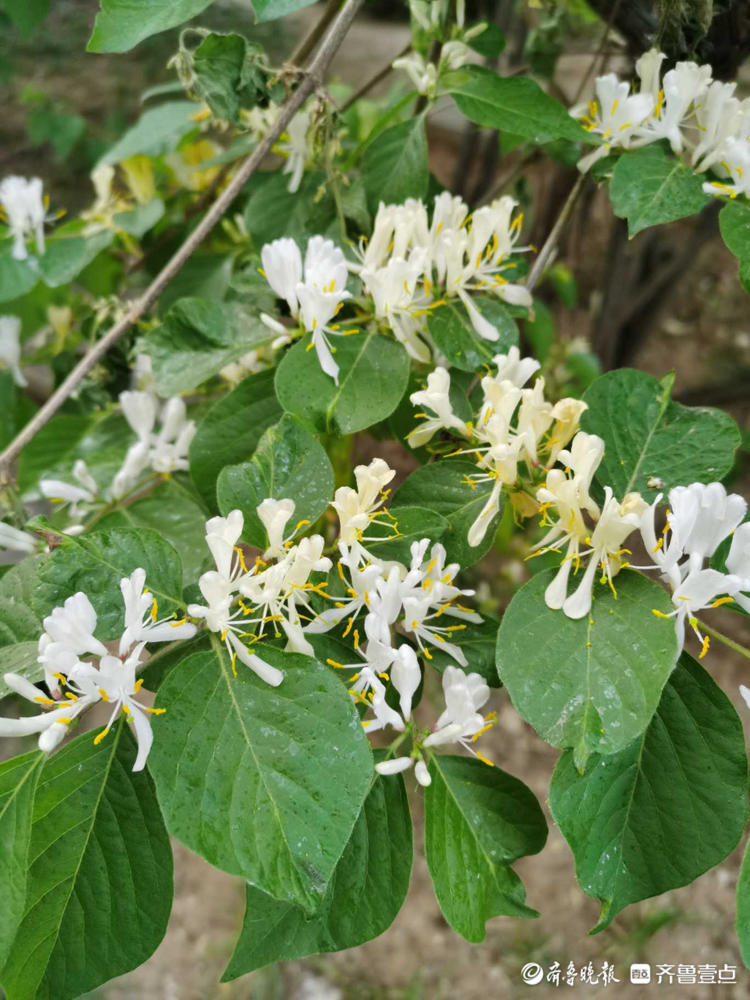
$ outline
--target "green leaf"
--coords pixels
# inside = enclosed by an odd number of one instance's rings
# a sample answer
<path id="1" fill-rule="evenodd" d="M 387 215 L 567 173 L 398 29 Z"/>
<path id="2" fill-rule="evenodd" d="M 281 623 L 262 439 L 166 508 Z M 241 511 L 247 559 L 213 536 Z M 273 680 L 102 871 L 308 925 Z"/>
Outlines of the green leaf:
<path id="1" fill-rule="evenodd" d="M 522 782 L 497 768 L 489 766 L 474 758 L 441 755 L 433 758 L 429 766 L 432 781 L 425 791 L 425 850 L 427 863 L 441 910 L 448 923 L 467 940 L 478 943 L 485 938 L 485 921 L 500 915 L 535 917 L 537 913 L 526 906 L 524 887 L 509 865 L 522 856 L 539 852 L 545 844 L 547 828 L 540 806 L 531 792 Z"/>
<path id="2" fill-rule="evenodd" d="M 198 108 L 194 102 L 182 100 L 170 102 L 146 110 L 137 121 L 99 161 L 98 166 L 108 164 L 115 165 L 136 155 L 158 156 L 173 150 L 184 135 L 196 127 L 194 116 Z M 151 0 L 143 0 L 149 4 Z"/>
<path id="3" fill-rule="evenodd" d="M 277 170 L 272 173 L 257 175 L 245 209 L 244 217 L 247 229 L 258 249 L 266 243 L 283 236 L 294 238 L 301 246 L 308 236 L 324 232 L 335 217 L 336 209 L 332 194 L 326 183 L 326 175 L 319 171 L 309 171 L 304 174 L 297 192 L 289 192 L 289 178 Z"/>
<path id="4" fill-rule="evenodd" d="M 190 473 L 196 488 L 212 510 L 218 510 L 216 496 L 216 481 L 223 467 L 250 459 L 264 431 L 282 415 L 274 390 L 274 371 L 264 371 L 249 376 L 210 409 L 198 427 L 189 450 Z"/>
<path id="5" fill-rule="evenodd" d="M 480 313 L 495 326 L 499 334 L 498 341 L 487 341 L 477 334 L 460 300 L 453 299 L 429 313 L 428 322 L 429 333 L 437 347 L 451 365 L 465 371 L 475 373 L 492 364 L 495 355 L 507 352 L 510 347 L 518 344 L 518 327 L 503 304 L 495 298 L 479 297 L 472 300 Z"/>
<path id="6" fill-rule="evenodd" d="M 50 7 L 50 0 L 4 0 L 3 8 L 14 25 L 25 35 L 30 35 L 47 17 Z"/>
<path id="7" fill-rule="evenodd" d="M 165 397 L 192 390 L 220 371 L 224 367 L 271 338 L 273 334 L 258 318 L 239 303 L 221 303 L 202 298 L 181 298 L 170 308 L 163 321 L 144 338 L 145 349 L 151 358 L 158 392 Z"/>
<path id="8" fill-rule="evenodd" d="M 0 647 L 7 646 L 29 640 L 38 639 L 40 628 L 39 618 L 32 610 L 24 604 L 13 599 L 6 599 L 0 598 Z"/>
<path id="9" fill-rule="evenodd" d="M 555 819 L 574 853 L 577 877 L 584 891 L 603 903 L 596 931 L 603 929 L 628 904 L 687 884 L 721 861 L 733 850 L 742 834 L 747 818 L 747 764 L 742 725 L 731 703 L 704 669 L 684 653 L 663 692 L 655 718 L 641 737 L 614 755 L 592 758 L 588 772 L 580 777 L 570 751 L 561 756 L 550 785 L 550 804 Z"/>
<path id="10" fill-rule="evenodd" d="M 676 485 L 719 480 L 731 469 L 740 439 L 738 428 L 729 415 L 717 409 L 701 407 L 687 407 L 670 400 L 671 379 L 658 380 L 642 372 L 630 369 L 621 369 L 598 377 L 586 391 L 583 398 L 590 408 L 582 415 L 581 429 L 603 437 L 606 452 L 595 476 L 601 485 L 610 485 L 616 496 L 622 497 L 628 491 L 637 490 L 648 500 Z"/>
<path id="11" fill-rule="evenodd" d="M 500 685 L 495 664 L 495 652 L 497 641 L 497 635 L 500 623 L 498 619 L 483 614 L 484 621 L 480 624 L 467 622 L 465 628 L 452 634 L 450 642 L 462 649 L 469 663 L 467 670 L 480 674 L 489 686 L 498 688 Z M 449 666 L 456 666 L 455 660 L 440 648 L 440 644 L 436 643 L 431 649 L 432 658 L 430 662 L 431 666 L 442 672 Z"/>
<path id="12" fill-rule="evenodd" d="M 100 0 L 101 10 L 97 15 L 92 35 L 87 46 L 88 52 L 123 52 L 132 48 L 145 38 L 181 24 L 194 17 L 211 4 L 212 0 Z"/>
<path id="13" fill-rule="evenodd" d="M 160 316 L 164 316 L 175 303 L 184 298 L 193 297 L 212 300 L 218 302 L 224 299 L 231 284 L 234 260 L 234 256 L 223 251 L 217 252 L 208 252 L 204 251 L 193 254 L 168 284 L 158 300 L 158 311 Z"/>
<path id="14" fill-rule="evenodd" d="M 330 670 L 310 658 L 258 644 L 253 651 L 286 674 L 279 688 L 270 687 L 240 662 L 235 678 L 224 649 L 191 655 L 169 674 L 158 692 L 159 705 L 167 709 L 149 760 L 169 831 L 220 869 L 241 876 L 278 899 L 297 904 L 310 914 L 322 906 L 334 870 L 348 840 L 370 786 L 372 762 L 368 743 L 346 689 Z"/>
<path id="15" fill-rule="evenodd" d="M 39 269 L 42 280 L 49 286 L 55 288 L 69 283 L 104 249 L 112 243 L 113 234 L 108 231 L 98 233 L 90 237 L 78 236 L 62 236 L 48 240 L 45 253 L 39 260 Z"/>
<path id="16" fill-rule="evenodd" d="M 148 772 L 132 773 L 136 745 L 122 722 L 97 746 L 89 733 L 80 736 L 44 763 L 35 796 L 25 912 L 8 962 L 0 977 L 9 1000 L 43 997 L 70 1000 L 139 965 L 153 953 L 165 933 L 172 900 L 172 860 L 170 846 Z"/>
<path id="17" fill-rule="evenodd" d="M 367 542 L 367 549 L 374 557 L 387 561 L 399 561 L 409 566 L 411 559 L 410 547 L 414 543 L 428 537 L 433 543 L 442 538 L 448 527 L 447 520 L 433 510 L 417 506 L 404 506 L 392 504 L 389 509 L 392 520 L 393 535 L 389 535 L 387 526 L 379 530 L 374 528 L 368 531 L 368 537 L 382 534 L 385 540 L 377 542 Z"/>
<path id="18" fill-rule="evenodd" d="M 400 203 L 411 197 L 422 199 L 426 197 L 429 183 L 428 154 L 427 141 L 423 114 L 386 128 L 366 147 L 363 156 L 362 169 L 369 210 L 374 213 L 381 201 L 387 204 Z"/>
<path id="19" fill-rule="evenodd" d="M 184 586 L 195 583 L 203 568 L 209 554 L 205 543 L 205 524 L 207 515 L 192 493 L 175 478 L 158 485 L 148 496 L 122 507 L 97 522 L 97 530 L 114 528 L 151 529 L 161 534 L 176 550 L 181 560 Z"/>
<path id="20" fill-rule="evenodd" d="M 0 969 L 7 962 L 17 930 L 24 916 L 26 901 L 28 854 L 35 792 L 41 766 L 46 756 L 37 750 L 8 760 L 0 764 L 0 883 L 3 887 L 3 905 L 0 909 Z"/>
<path id="21" fill-rule="evenodd" d="M 615 580 L 617 599 L 606 584 L 595 583 L 592 611 L 587 618 L 576 620 L 546 606 L 543 595 L 554 571 L 539 573 L 516 592 L 504 615 L 497 637 L 497 670 L 518 712 L 552 746 L 575 749 L 575 764 L 582 770 L 590 753 L 612 754 L 622 749 L 643 732 L 654 714 L 663 688 L 680 652 L 673 622 L 653 615 L 654 608 L 665 614 L 673 609 L 666 593 L 659 585 L 632 570 L 624 570 Z"/>
<path id="22" fill-rule="evenodd" d="M 490 523 L 483 540 L 478 546 L 470 546 L 467 539 L 468 531 L 483 508 L 491 492 L 491 484 L 470 484 L 468 477 L 476 473 L 476 468 L 472 463 L 462 459 L 449 459 L 420 466 L 410 475 L 394 494 L 393 504 L 426 507 L 444 516 L 448 523 L 447 529 L 441 540 L 446 549 L 448 562 L 458 562 L 463 569 L 481 559 L 492 546 L 495 533 L 502 511 L 502 499 L 499 513 Z"/>
<path id="23" fill-rule="evenodd" d="M 267 964 L 355 947 L 383 933 L 393 922 L 406 896 L 412 864 L 412 829 L 408 803 L 402 777 L 397 775 L 383 778 L 376 776 L 345 849 L 334 871 L 321 908 L 313 918 L 308 919 L 302 909 L 294 904 L 274 899 L 251 885 L 247 886 L 246 912 L 241 935 L 222 981 L 229 981 Z"/>
<path id="24" fill-rule="evenodd" d="M 3 673 L 10 672 L 19 674 L 34 684 L 43 677 L 43 666 L 37 662 L 38 652 L 38 638 L 41 634 L 41 627 L 39 627 L 36 639 L 0 646 L 0 700 L 12 692 L 3 679 Z"/>
<path id="25" fill-rule="evenodd" d="M 407 387 L 410 367 L 408 355 L 402 345 L 370 330 L 354 336 L 332 337 L 336 361 L 340 368 L 338 387 L 322 370 L 315 352 L 307 349 L 310 343 L 310 335 L 306 335 L 286 353 L 276 371 L 275 387 L 279 402 L 285 410 L 298 416 L 318 431 L 350 434 L 364 429 L 386 418 L 395 410 Z"/>
<path id="26" fill-rule="evenodd" d="M 455 101 L 459 109 L 466 117 L 480 125 L 507 131 L 539 144 L 562 138 L 588 143 L 599 141 L 580 126 L 557 101 L 545 94 L 534 80 L 527 76 L 501 77 L 488 68 L 472 65 L 448 73 L 441 80 L 442 87 Z"/>
<path id="27" fill-rule="evenodd" d="M 710 201 L 710 196 L 703 192 L 701 175 L 696 174 L 679 159 L 670 154 L 661 144 L 655 144 L 622 154 L 616 164 L 610 185 L 610 197 L 615 215 L 628 221 L 630 239 L 647 227 L 670 222 L 696 214 Z"/>
<path id="28" fill-rule="evenodd" d="M 468 45 L 476 52 L 488 59 L 496 59 L 504 49 L 506 44 L 506 39 L 504 34 L 498 25 L 492 21 L 488 21 L 484 23 L 484 30 L 479 34 L 474 36 L 468 41 Z"/>
<path id="29" fill-rule="evenodd" d="M 740 279 L 745 290 L 750 291 L 750 208 L 744 200 L 733 200 L 724 205 L 719 215 L 719 228 L 725 244 L 732 254 L 738 258 Z"/>
<path id="30" fill-rule="evenodd" d="M 8 254 L 0 256 L 0 302 L 12 301 L 25 295 L 37 284 L 39 277 L 37 270 L 31 267 L 27 260 L 15 260 Z"/>
<path id="31" fill-rule="evenodd" d="M 258 23 L 274 20 L 310 5 L 315 0 L 251 0 L 252 5 Z"/>
<path id="32" fill-rule="evenodd" d="M 10 569 L 0 580 L 0 700 L 9 694 L 10 690 L 3 679 L 4 672 L 18 673 L 33 683 L 44 674 L 41 665 L 37 662 L 39 637 L 42 631 L 42 622 L 32 607 L 34 590 L 38 581 L 38 569 L 45 560 L 44 555 L 26 557 Z"/>
<path id="33" fill-rule="evenodd" d="M 315 437 L 302 427 L 295 419 L 286 413 L 278 424 L 266 430 L 250 462 L 223 468 L 217 482 L 217 497 L 220 511 L 225 515 L 237 507 L 244 515 L 243 540 L 264 550 L 268 543 L 265 529 L 256 512 L 257 506 L 266 498 L 282 499 L 289 498 L 295 502 L 295 511 L 287 527 L 290 534 L 296 524 L 303 520 L 313 523 L 325 510 L 333 496 L 333 469 L 326 453 Z"/>
<path id="34" fill-rule="evenodd" d="M 79 591 L 86 592 L 98 616 L 96 636 L 104 641 L 119 638 L 124 628 L 124 609 L 119 582 L 140 566 L 146 570 L 146 585 L 157 600 L 159 614 L 162 618 L 181 606 L 182 570 L 179 557 L 173 547 L 155 531 L 143 528 L 134 529 L 114 528 L 94 532 L 80 537 L 60 536 L 60 543 L 40 570 L 40 584 L 34 596 L 35 608 L 41 617 L 50 613 L 54 607 L 62 605 L 68 597 Z"/>
<path id="35" fill-rule="evenodd" d="M 746 966 L 750 967 L 750 840 L 745 849 L 737 883 L 736 896 L 736 907 L 735 926 L 742 958 Z"/>
<path id="36" fill-rule="evenodd" d="M 221 34 L 213 32 L 206 36 L 192 54 L 192 70 L 194 75 L 191 89 L 197 97 L 205 102 L 216 117 L 240 125 L 240 110 L 249 111 L 262 101 L 268 102 L 268 85 L 273 72 L 264 60 L 263 49 L 237 33 Z"/>
<path id="37" fill-rule="evenodd" d="M 164 202 L 159 198 L 154 198 L 146 204 L 138 206 L 131 210 L 114 214 L 113 221 L 117 227 L 134 236 L 140 238 L 151 229 L 163 217 L 165 210 Z"/>
<path id="38" fill-rule="evenodd" d="M 63 413 L 56 416 L 46 424 L 22 452 L 19 460 L 18 483 L 23 493 L 36 488 L 40 479 L 47 474 L 69 468 L 73 463 L 73 456 L 81 439 L 92 426 L 92 418 L 81 414 L 71 414 Z"/>

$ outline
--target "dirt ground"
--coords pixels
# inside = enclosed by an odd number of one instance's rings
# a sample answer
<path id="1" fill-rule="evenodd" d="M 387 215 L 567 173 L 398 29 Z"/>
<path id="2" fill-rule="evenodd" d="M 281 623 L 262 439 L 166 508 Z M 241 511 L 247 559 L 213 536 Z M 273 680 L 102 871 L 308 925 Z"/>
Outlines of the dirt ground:
<path id="1" fill-rule="evenodd" d="M 750 974 L 742 965 L 733 932 L 734 894 L 741 849 L 693 885 L 628 908 L 610 928 L 593 938 L 586 934 L 596 921 L 598 906 L 577 888 L 571 854 L 548 814 L 550 834 L 543 852 L 516 865 L 527 887 L 528 903 L 542 912 L 538 921 L 493 920 L 482 945 L 470 945 L 458 937 L 444 922 L 433 895 L 423 855 L 420 792 L 414 787 L 416 855 L 410 895 L 394 924 L 381 938 L 346 953 L 287 963 L 217 986 L 239 932 L 244 904 L 241 882 L 214 869 L 180 845 L 175 843 L 175 901 L 168 933 L 159 949 L 141 968 L 100 988 L 91 995 L 107 1000 L 212 1000 L 216 998 L 307 1000 L 421 1000 L 550 997 L 555 995 L 633 997 L 629 963 L 737 966 L 737 985 L 663 985 L 641 988 L 641 995 L 669 1000 L 723 997 L 739 1000 L 750 996 Z M 52 33 L 41 48 L 20 51 L 20 76 L 11 83 L 2 126 L 4 170 L 39 170 L 39 154 L 26 148 L 22 114 L 15 99 L 25 83 L 66 97 L 68 103 L 104 132 L 113 107 L 127 119 L 136 115 L 138 90 L 162 79 L 169 48 L 162 36 L 145 44 L 134 65 L 117 56 L 84 61 L 82 38 L 96 4 L 85 2 L 56 4 L 55 16 L 64 30 Z M 638 366 L 658 376 L 676 367 L 678 391 L 716 380 L 750 364 L 750 319 L 746 296 L 737 285 L 736 264 L 717 238 L 707 241 L 637 360 Z M 546 808 L 548 784 L 557 756 L 514 712 L 504 692 L 494 695 L 502 724 L 486 737 L 486 752 L 504 769 L 526 781 Z M 607 200 L 599 198 L 591 226 L 573 231 L 571 248 L 582 263 L 580 308 L 557 316 L 564 336 L 585 336 L 590 333 L 592 292 L 607 243 Z M 373 46 L 384 61 L 402 47 L 408 34 L 402 25 L 361 25 L 337 67 L 341 76 L 359 84 L 362 60 L 371 68 Z M 562 965 L 610 962 L 619 981 L 608 986 L 524 986 L 519 972 L 526 963 L 537 962 L 546 968 L 556 961 Z M 747 720 L 748 713 L 737 692 L 737 684 L 748 677 L 748 664 L 715 645 L 704 662 Z M 226 25 L 240 12 L 246 27 L 250 20 L 241 6 L 217 4 L 211 16 Z M 436 151 L 435 170 L 440 176 L 446 168 L 451 142 Z M 733 406 L 733 414 L 747 430 L 750 403 Z M 448 134 L 452 128 L 451 112 L 442 112 L 435 124 Z M 61 182 L 51 171 L 60 199 L 76 179 Z M 715 618 L 737 637 L 737 618 Z M 96 66 L 97 87 L 90 87 L 91 66 Z M 750 493 L 748 475 L 736 486 Z M 311 15 L 304 11 L 297 21 L 302 26 Z M 575 78 L 575 64 L 565 70 Z"/>

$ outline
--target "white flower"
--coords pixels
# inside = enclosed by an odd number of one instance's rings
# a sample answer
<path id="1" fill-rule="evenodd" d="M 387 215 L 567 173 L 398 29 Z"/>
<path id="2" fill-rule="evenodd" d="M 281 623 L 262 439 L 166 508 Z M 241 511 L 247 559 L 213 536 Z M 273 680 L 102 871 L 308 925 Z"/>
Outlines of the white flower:
<path id="1" fill-rule="evenodd" d="M 510 347 L 506 355 L 500 354 L 493 357 L 493 362 L 497 368 L 496 376 L 488 377 L 487 383 L 482 382 L 485 389 L 490 380 L 500 386 L 503 382 L 509 382 L 518 388 L 524 387 L 533 374 L 540 369 L 540 363 L 535 359 L 530 357 L 522 358 L 518 347 L 514 346 Z"/>
<path id="2" fill-rule="evenodd" d="M 557 460 L 560 453 L 568 444 L 578 431 L 581 415 L 588 408 L 588 404 L 580 400 L 572 398 L 563 398 L 556 403 L 552 410 L 552 416 L 554 420 L 547 445 L 549 451 L 546 464 L 550 466 Z"/>
<path id="3" fill-rule="evenodd" d="M 149 466 L 149 445 L 147 441 L 139 440 L 129 448 L 120 468 L 113 478 L 109 488 L 109 493 L 113 500 L 119 500 L 128 493 L 132 491 L 142 474 Z"/>
<path id="4" fill-rule="evenodd" d="M 720 543 L 737 528 L 747 511 L 747 502 L 738 494 L 728 494 L 721 483 L 716 482 L 709 484 L 695 483 L 687 487 L 677 486 L 668 493 L 670 510 L 667 516 L 669 527 L 680 552 L 688 557 L 688 571 L 692 572 L 702 566 L 705 559 L 713 555 Z"/>
<path id="5" fill-rule="evenodd" d="M 736 576 L 742 580 L 741 590 L 750 592 L 750 521 L 739 526 L 734 533 L 729 552 L 726 559 L 726 565 L 730 574 Z M 738 593 L 733 598 L 750 614 L 750 598 L 746 594 Z"/>
<path id="6" fill-rule="evenodd" d="M 157 472 L 166 474 L 190 468 L 187 457 L 189 447 L 196 430 L 195 422 L 187 419 L 185 402 L 179 397 L 173 397 L 166 401 L 159 415 L 160 429 L 151 439 L 149 459 L 151 467 Z"/>
<path id="7" fill-rule="evenodd" d="M 654 108 L 654 97 L 649 93 L 630 94 L 629 84 L 618 80 L 616 74 L 610 73 L 596 79 L 595 87 L 596 99 L 589 103 L 588 114 L 582 118 L 584 129 L 602 137 L 602 145 L 579 161 L 578 169 L 585 173 L 597 161 L 608 154 L 610 149 L 618 147 L 627 149 L 632 143 L 639 128 L 652 113 Z M 570 113 L 577 117 L 575 113 L 578 109 L 573 109 Z"/>
<path id="8" fill-rule="evenodd" d="M 37 687 L 21 676 L 14 673 L 6 673 L 3 680 L 10 689 L 38 707 L 48 709 L 37 715 L 13 719 L 0 717 L 0 737 L 19 737 L 39 733 L 39 748 L 49 753 L 59 744 L 66 734 L 68 725 L 87 708 L 99 700 L 99 696 L 78 697 L 61 702 L 49 698 L 42 689 Z"/>
<path id="9" fill-rule="evenodd" d="M 434 98 L 438 79 L 438 69 L 436 65 L 426 61 L 422 54 L 412 51 L 409 55 L 400 57 L 394 60 L 392 64 L 393 69 L 404 71 L 409 77 L 418 93 L 430 98 Z"/>
<path id="10" fill-rule="evenodd" d="M 750 148 L 747 137 L 741 136 L 727 138 L 722 147 L 721 152 L 722 157 L 720 162 L 713 165 L 715 171 L 723 174 L 726 180 L 707 182 L 703 184 L 703 191 L 712 195 L 723 195 L 732 198 L 750 193 Z"/>
<path id="11" fill-rule="evenodd" d="M 31 553 L 37 548 L 38 540 L 35 536 L 22 530 L 16 528 L 6 522 L 0 521 L 0 549 L 26 553 Z"/>
<path id="12" fill-rule="evenodd" d="M 636 72 L 641 82 L 641 92 L 650 95 L 655 105 L 659 98 L 660 89 L 661 65 L 665 58 L 665 54 L 655 49 L 650 49 L 639 57 L 635 65 Z"/>
<path id="13" fill-rule="evenodd" d="M 284 532 L 288 521 L 294 515 L 295 503 L 290 499 L 283 499 L 279 500 L 267 498 L 257 508 L 257 514 L 266 531 L 269 542 L 269 546 L 263 554 L 264 559 L 278 558 L 284 555 L 286 551 Z"/>
<path id="14" fill-rule="evenodd" d="M 736 84 L 713 81 L 708 88 L 702 100 L 695 109 L 695 123 L 699 133 L 698 140 L 691 154 L 691 162 L 694 169 L 699 172 L 703 172 L 722 160 L 725 144 L 733 136 L 742 132 L 744 121 L 748 111 L 747 102 L 740 102 L 734 95 Z"/>
<path id="15" fill-rule="evenodd" d="M 339 544 L 340 557 L 338 565 L 341 578 L 347 586 L 345 595 L 336 598 L 334 606 L 326 609 L 313 617 L 312 621 L 305 626 L 305 631 L 314 634 L 327 632 L 345 619 L 349 617 L 349 631 L 353 625 L 356 617 L 363 609 L 368 607 L 382 577 L 382 567 L 374 562 L 360 566 L 360 548 L 354 546 L 350 547 L 340 539 Z M 348 569 L 348 580 L 344 575 L 344 568 Z"/>
<path id="16" fill-rule="evenodd" d="M 408 722 L 411 716 L 412 699 L 419 686 L 421 679 L 421 672 L 418 661 L 413 649 L 408 644 L 403 644 L 397 649 L 390 668 L 390 679 L 399 695 L 399 706 L 404 720 Z"/>
<path id="17" fill-rule="evenodd" d="M 416 449 L 427 443 L 439 429 L 453 429 L 463 436 L 468 433 L 467 424 L 454 414 L 450 397 L 450 375 L 446 369 L 439 366 L 428 375 L 426 389 L 411 394 L 410 399 L 413 405 L 427 407 L 435 416 L 423 413 L 414 414 L 418 418 L 425 418 L 424 422 L 413 429 L 408 436 L 409 444 Z"/>
<path id="18" fill-rule="evenodd" d="M 708 568 L 690 571 L 674 592 L 671 598 L 676 609 L 665 617 L 675 617 L 677 635 L 680 648 L 684 645 L 686 621 L 702 643 L 701 659 L 708 650 L 709 638 L 701 633 L 696 616 L 701 610 L 717 607 L 728 599 L 735 598 L 744 583 L 741 579 L 730 574 L 725 574 L 713 569 Z"/>
<path id="19" fill-rule="evenodd" d="M 679 155 L 683 149 L 683 138 L 682 129 L 694 104 L 704 97 L 711 79 L 711 66 L 699 66 L 691 62 L 680 62 L 664 76 L 662 91 L 658 95 L 653 114 L 645 121 L 637 133 L 640 140 L 650 142 L 667 138 L 674 153 Z"/>
<path id="20" fill-rule="evenodd" d="M 125 610 L 125 628 L 119 643 L 119 652 L 122 657 L 135 643 L 168 642 L 192 638 L 196 632 L 195 626 L 183 620 L 177 621 L 169 619 L 157 620 L 158 610 L 157 600 L 145 587 L 146 570 L 138 568 L 128 577 L 121 579 L 120 584 Z"/>
<path id="21" fill-rule="evenodd" d="M 323 371 L 337 382 L 339 369 L 325 335 L 338 332 L 330 327 L 330 323 L 350 294 L 346 289 L 347 271 L 346 261 L 342 252 L 332 241 L 321 236 L 312 236 L 308 242 L 304 262 L 304 281 L 301 255 L 297 244 L 289 238 L 279 239 L 263 246 L 261 253 L 263 271 L 273 291 L 287 302 L 293 318 L 300 319 L 305 330 L 312 333 L 312 341 Z"/>
<path id="22" fill-rule="evenodd" d="M 603 570 L 603 580 L 607 580 L 614 594 L 613 576 L 628 563 L 624 557 L 631 554 L 622 546 L 629 535 L 639 527 L 642 515 L 647 506 L 639 493 L 628 493 L 621 503 L 613 496 L 611 489 L 608 485 L 605 489 L 605 500 L 597 523 L 590 537 L 591 549 L 578 554 L 579 558 L 589 555 L 589 563 L 574 593 L 567 597 L 562 606 L 564 612 L 569 618 L 578 619 L 585 617 L 591 609 L 593 581 L 598 567 Z"/>
<path id="23" fill-rule="evenodd" d="M 279 143 L 279 151 L 288 157 L 281 173 L 291 175 L 287 189 L 291 193 L 295 193 L 299 188 L 304 172 L 305 165 L 309 155 L 309 149 L 307 135 L 310 123 L 310 113 L 306 110 L 300 110 L 292 119 L 286 130 L 286 140 Z"/>
<path id="24" fill-rule="evenodd" d="M 174 472 L 189 469 L 188 450 L 196 429 L 194 421 L 187 419 L 185 402 L 179 397 L 171 397 L 160 407 L 158 398 L 150 391 L 129 390 L 120 394 L 119 399 L 123 414 L 138 440 L 129 448 L 121 467 L 116 474 L 109 489 L 110 496 L 114 499 L 120 499 L 134 488 L 143 472 L 149 468 L 167 477 Z M 158 422 L 159 430 L 154 431 Z"/>
<path id="25" fill-rule="evenodd" d="M 72 472 L 74 478 L 80 485 L 74 485 L 58 479 L 42 479 L 39 484 L 40 493 L 50 501 L 62 504 L 69 503 L 72 516 L 78 515 L 78 506 L 82 503 L 93 503 L 97 499 L 98 491 L 98 485 L 90 474 L 84 460 L 77 460 L 74 464 Z"/>
<path id="26" fill-rule="evenodd" d="M 429 362 L 431 355 L 430 349 L 422 338 L 425 333 L 424 315 L 430 299 L 418 291 L 418 283 L 423 276 L 428 263 L 427 253 L 423 247 L 414 247 L 408 253 L 408 257 L 392 256 L 382 266 L 374 267 L 363 266 L 360 273 L 364 289 L 372 296 L 375 316 L 388 324 L 397 340 L 402 343 L 411 357 L 423 363 Z"/>
<path id="27" fill-rule="evenodd" d="M 23 387 L 28 384 L 20 368 L 21 355 L 20 337 L 21 327 L 21 320 L 15 316 L 0 316 L 0 365 L 10 370 L 16 385 Z"/>
<path id="28" fill-rule="evenodd" d="M 335 509 L 340 521 L 339 539 L 346 545 L 352 545 L 364 539 L 364 533 L 370 523 L 379 523 L 376 518 L 377 513 L 389 495 L 385 488 L 395 475 L 395 471 L 391 469 L 383 459 L 375 458 L 366 466 L 361 464 L 355 468 L 356 490 L 350 487 L 341 487 L 336 490 L 331 506 Z M 386 511 L 383 516 L 389 516 Z"/>
<path id="29" fill-rule="evenodd" d="M 38 178 L 27 179 L 19 176 L 7 176 L 0 184 L 0 204 L 4 210 L 10 232 L 14 240 L 13 257 L 19 261 L 27 258 L 26 240 L 31 235 L 35 236 L 37 253 L 44 254 L 44 233 L 45 211 L 43 196 L 42 181 Z"/>
<path id="30" fill-rule="evenodd" d="M 479 673 L 468 674 L 456 667 L 448 666 L 444 671 L 442 681 L 446 708 L 438 719 L 434 730 L 423 742 L 424 748 L 457 742 L 485 763 L 491 763 L 469 745 L 494 724 L 494 713 L 484 718 L 479 711 L 490 697 L 490 689 Z"/>

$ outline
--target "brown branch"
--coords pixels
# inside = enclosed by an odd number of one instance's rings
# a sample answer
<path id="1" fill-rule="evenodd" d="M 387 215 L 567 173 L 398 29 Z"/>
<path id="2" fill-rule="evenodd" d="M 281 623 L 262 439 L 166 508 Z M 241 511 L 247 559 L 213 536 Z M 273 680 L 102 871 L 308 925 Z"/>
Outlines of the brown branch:
<path id="1" fill-rule="evenodd" d="M 241 166 L 189 236 L 123 318 L 104 335 L 77 364 L 42 407 L 0 455 L 0 484 L 9 481 L 12 463 L 23 449 L 52 417 L 72 393 L 80 381 L 117 341 L 157 300 L 162 292 L 218 222 L 264 159 L 298 110 L 313 90 L 322 84 L 322 76 L 335 54 L 364 0 L 346 0 L 310 65 L 303 74 L 298 88 L 282 106 L 277 121 Z"/>
<path id="2" fill-rule="evenodd" d="M 551 259 L 556 251 L 559 238 L 568 219 L 588 178 L 587 174 L 580 174 L 568 195 L 562 209 L 534 263 L 525 286 L 531 291 L 538 282 Z"/>

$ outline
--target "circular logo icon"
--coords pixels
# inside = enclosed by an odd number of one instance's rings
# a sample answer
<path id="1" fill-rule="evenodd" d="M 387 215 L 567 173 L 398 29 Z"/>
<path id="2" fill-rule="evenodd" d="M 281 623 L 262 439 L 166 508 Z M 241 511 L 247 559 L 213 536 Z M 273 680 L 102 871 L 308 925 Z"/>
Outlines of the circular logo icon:
<path id="1" fill-rule="evenodd" d="M 540 983 L 544 976 L 544 971 L 541 965 L 537 963 L 528 963 L 521 969 L 521 977 L 524 983 L 528 985 L 536 985 Z"/>

